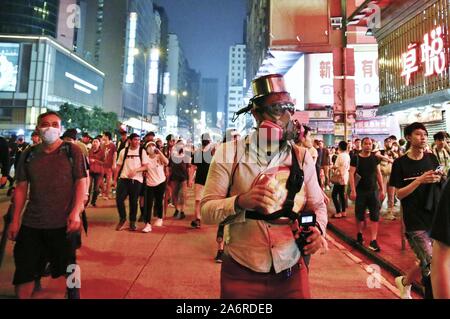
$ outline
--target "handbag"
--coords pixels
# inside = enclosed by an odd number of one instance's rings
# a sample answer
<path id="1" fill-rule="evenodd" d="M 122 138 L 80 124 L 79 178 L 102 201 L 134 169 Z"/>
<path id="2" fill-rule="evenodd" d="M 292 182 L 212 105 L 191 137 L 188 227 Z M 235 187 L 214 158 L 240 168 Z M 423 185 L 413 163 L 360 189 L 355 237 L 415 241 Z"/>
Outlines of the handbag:
<path id="1" fill-rule="evenodd" d="M 330 181 L 334 184 L 341 184 L 343 181 L 343 177 L 339 168 L 338 167 L 334 167 L 331 169 L 330 176 Z"/>

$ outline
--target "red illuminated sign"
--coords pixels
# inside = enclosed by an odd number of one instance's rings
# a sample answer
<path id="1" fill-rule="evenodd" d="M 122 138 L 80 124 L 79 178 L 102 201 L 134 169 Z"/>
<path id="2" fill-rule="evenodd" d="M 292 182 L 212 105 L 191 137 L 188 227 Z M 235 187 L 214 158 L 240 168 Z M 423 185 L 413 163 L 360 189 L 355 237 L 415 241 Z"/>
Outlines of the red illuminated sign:
<path id="1" fill-rule="evenodd" d="M 420 46 L 416 43 L 411 43 L 408 47 L 408 52 L 403 54 L 402 55 L 402 62 L 403 68 L 401 76 L 405 77 L 406 85 L 410 85 L 412 75 L 419 70 L 419 62 L 424 63 L 424 73 L 426 77 L 436 74 L 440 74 L 445 70 L 446 64 L 444 41 L 442 37 L 442 27 L 438 27 L 425 35 L 424 34 L 423 42 Z"/>

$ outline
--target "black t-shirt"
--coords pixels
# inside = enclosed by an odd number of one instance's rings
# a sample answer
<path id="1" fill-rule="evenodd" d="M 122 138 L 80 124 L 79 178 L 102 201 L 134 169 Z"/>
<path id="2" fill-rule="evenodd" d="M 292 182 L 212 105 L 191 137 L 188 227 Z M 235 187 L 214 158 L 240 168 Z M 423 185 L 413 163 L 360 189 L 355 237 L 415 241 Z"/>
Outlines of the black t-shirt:
<path id="1" fill-rule="evenodd" d="M 375 192 L 377 189 L 377 166 L 379 162 L 375 155 L 371 154 L 369 157 L 353 156 L 350 164 L 352 167 L 356 167 L 356 173 L 360 175 L 361 179 L 356 188 L 357 192 Z"/>
<path id="2" fill-rule="evenodd" d="M 413 193 L 401 200 L 403 211 L 403 217 L 405 225 L 407 231 L 413 231 L 422 230 L 429 231 L 431 228 L 433 213 L 425 208 L 431 192 L 432 184 L 421 184 Z M 436 169 L 439 164 L 435 156 L 426 152 L 421 160 L 414 160 L 405 155 L 399 158 L 394 161 L 390 178 L 389 185 L 399 189 L 405 187 L 410 184 L 413 180 L 407 178 L 418 177 L 427 171 Z"/>
<path id="3" fill-rule="evenodd" d="M 193 160 L 193 164 L 197 167 L 195 179 L 195 184 L 205 185 L 210 165 L 213 156 L 212 155 L 211 149 L 205 151 L 199 150 L 198 150 L 194 153 Z"/>
<path id="4" fill-rule="evenodd" d="M 449 246 L 450 246 L 450 182 L 447 182 L 445 187 L 443 190 L 436 214 L 435 214 L 432 226 L 431 235 L 432 238 L 441 242 Z"/>

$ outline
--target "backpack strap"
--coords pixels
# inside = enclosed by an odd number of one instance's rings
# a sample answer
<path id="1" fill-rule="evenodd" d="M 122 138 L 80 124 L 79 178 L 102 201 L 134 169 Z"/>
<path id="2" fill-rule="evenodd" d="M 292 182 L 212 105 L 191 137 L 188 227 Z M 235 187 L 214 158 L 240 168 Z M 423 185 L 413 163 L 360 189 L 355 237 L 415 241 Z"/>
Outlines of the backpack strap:
<path id="1" fill-rule="evenodd" d="M 120 179 L 120 176 L 122 172 L 125 162 L 126 159 L 128 155 L 129 147 L 125 147 L 124 155 L 123 159 L 122 164 L 118 173 L 117 177 Z"/>

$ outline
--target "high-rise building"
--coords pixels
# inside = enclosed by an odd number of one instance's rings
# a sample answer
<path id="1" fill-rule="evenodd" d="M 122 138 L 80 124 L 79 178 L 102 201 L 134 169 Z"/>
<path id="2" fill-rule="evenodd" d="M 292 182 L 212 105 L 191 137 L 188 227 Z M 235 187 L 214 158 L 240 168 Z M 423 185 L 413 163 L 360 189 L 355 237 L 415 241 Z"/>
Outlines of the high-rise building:
<path id="1" fill-rule="evenodd" d="M 205 112 L 206 120 L 206 128 L 215 128 L 217 125 L 218 100 L 218 79 L 214 78 L 204 78 L 201 80 L 200 91 L 200 108 L 202 112 Z"/>
<path id="2" fill-rule="evenodd" d="M 47 35 L 56 38 L 57 30 L 59 4 L 59 0 L 2 0 L 0 14 L 0 33 L 5 34 L 42 35 Z"/>
<path id="3" fill-rule="evenodd" d="M 83 56 L 89 56 L 100 69 L 106 70 L 104 103 L 106 111 L 116 112 L 120 119 L 136 130 L 155 130 L 151 117 L 158 116 L 158 105 L 153 99 L 151 88 L 156 87 L 153 82 L 158 80 L 159 76 L 155 74 L 156 69 L 151 67 L 158 64 L 160 52 L 159 44 L 160 34 L 160 16 L 154 12 L 153 0 L 89 0 L 87 4 L 86 29 L 83 47 Z"/>
<path id="4" fill-rule="evenodd" d="M 227 95 L 227 116 L 226 120 L 227 124 L 227 128 L 235 128 L 240 132 L 245 128 L 246 122 L 245 115 L 240 116 L 234 123 L 232 120 L 235 112 L 242 108 L 244 103 L 245 76 L 246 74 L 246 54 L 245 45 L 239 44 L 230 47 L 229 54 L 228 88 Z"/>

